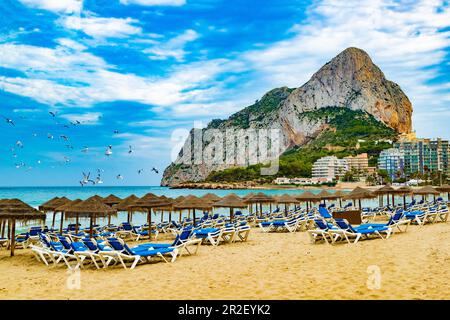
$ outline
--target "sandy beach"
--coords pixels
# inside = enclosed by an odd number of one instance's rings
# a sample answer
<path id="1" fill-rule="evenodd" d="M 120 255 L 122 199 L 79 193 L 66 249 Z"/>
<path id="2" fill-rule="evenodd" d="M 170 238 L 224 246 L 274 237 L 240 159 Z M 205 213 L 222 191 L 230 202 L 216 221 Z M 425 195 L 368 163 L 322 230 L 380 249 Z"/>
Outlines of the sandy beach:
<path id="1" fill-rule="evenodd" d="M 0 299 L 7 299 L 446 299 L 450 290 L 450 246 L 450 223 L 439 223 L 422 227 L 411 226 L 406 233 L 393 235 L 388 241 L 379 239 L 363 241 L 355 245 L 343 245 L 310 244 L 307 233 L 280 234 L 267 234 L 253 228 L 248 242 L 222 245 L 218 247 L 202 246 L 196 256 L 184 256 L 171 265 L 161 262 L 139 266 L 134 270 L 125 270 L 117 266 L 105 270 L 81 269 L 80 289 L 67 289 L 67 278 L 70 274 L 65 267 L 49 268 L 36 261 L 29 250 L 16 250 L 15 258 L 10 258 L 6 250 L 0 250 Z M 369 289 L 367 283 L 371 278 L 370 271 L 379 267 L 381 274 L 381 284 L 379 289 Z M 168 242 L 169 238 L 160 237 L 161 242 Z"/>

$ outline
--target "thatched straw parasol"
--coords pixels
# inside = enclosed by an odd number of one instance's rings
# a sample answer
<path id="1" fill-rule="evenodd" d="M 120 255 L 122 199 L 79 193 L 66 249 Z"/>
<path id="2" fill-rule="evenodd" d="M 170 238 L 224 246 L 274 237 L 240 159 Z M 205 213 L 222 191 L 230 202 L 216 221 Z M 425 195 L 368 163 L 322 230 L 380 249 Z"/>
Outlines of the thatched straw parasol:
<path id="1" fill-rule="evenodd" d="M 120 201 L 119 203 L 112 206 L 112 208 L 119 212 L 121 211 L 125 211 L 128 213 L 127 216 L 127 221 L 130 222 L 131 222 L 131 212 L 129 208 L 129 207 L 132 203 L 138 199 L 140 199 L 135 195 L 133 194 L 129 196 Z"/>
<path id="2" fill-rule="evenodd" d="M 244 200 L 246 203 L 253 204 L 259 204 L 260 209 L 260 213 L 262 213 L 262 204 L 267 203 L 270 205 L 270 210 L 272 213 L 272 203 L 276 203 L 277 202 L 275 198 L 271 196 L 269 196 L 261 192 L 255 194 L 248 198 Z"/>
<path id="3" fill-rule="evenodd" d="M 61 234 L 62 232 L 64 219 L 64 215 L 67 210 L 71 207 L 83 201 L 80 199 L 75 199 L 75 200 L 67 202 L 64 204 L 60 206 L 55 209 L 56 212 L 61 212 L 60 231 Z"/>
<path id="4" fill-rule="evenodd" d="M 78 221 L 80 217 L 85 217 L 90 219 L 90 236 L 92 236 L 93 230 L 93 219 L 99 217 L 104 217 L 116 213 L 116 211 L 110 207 L 97 200 L 98 199 L 94 196 L 83 201 L 73 205 L 69 205 L 69 207 L 65 212 L 66 217 L 76 217 L 76 232 L 78 232 Z"/>
<path id="5" fill-rule="evenodd" d="M 416 190 L 413 190 L 413 194 L 418 195 L 422 195 L 422 199 L 425 199 L 426 196 L 430 195 L 430 194 L 434 196 L 434 201 L 435 199 L 437 197 L 435 196 L 440 194 L 440 192 L 438 191 L 430 185 L 428 185 Z"/>
<path id="6" fill-rule="evenodd" d="M 438 187 L 436 187 L 436 191 L 437 190 L 442 193 L 445 193 L 446 192 L 448 197 L 448 201 L 450 201 L 450 185 L 447 184 L 443 184 L 445 185 L 442 185 Z"/>
<path id="7" fill-rule="evenodd" d="M 192 209 L 193 210 L 193 214 L 194 224 L 195 226 L 195 224 L 196 216 L 195 218 L 196 209 L 203 210 L 211 210 L 213 206 L 211 202 L 206 201 L 203 199 L 196 197 L 192 195 L 190 195 L 181 201 L 174 204 L 174 209 L 181 210 L 188 210 Z"/>
<path id="8" fill-rule="evenodd" d="M 137 199 L 131 203 L 128 207 L 132 214 L 136 210 L 147 210 L 147 216 L 149 232 L 149 237 L 150 239 L 152 225 L 151 222 L 151 212 L 153 208 L 159 208 L 172 205 L 170 201 L 162 199 L 151 193 L 148 193 L 142 197 Z"/>
<path id="9" fill-rule="evenodd" d="M 387 184 L 382 187 L 374 191 L 375 194 L 379 196 L 381 196 L 381 205 L 383 205 L 383 195 L 386 195 L 387 199 L 387 203 L 389 206 L 389 195 L 393 196 L 392 197 L 392 204 L 395 205 L 395 200 L 394 198 L 396 190 L 389 184 Z"/>
<path id="10" fill-rule="evenodd" d="M 110 194 L 110 195 L 102 199 L 102 202 L 107 205 L 112 206 L 116 204 L 117 204 L 122 201 L 122 199 L 112 194 Z"/>
<path id="11" fill-rule="evenodd" d="M 359 208 L 361 209 L 361 199 L 370 199 L 375 198 L 378 196 L 377 195 L 369 190 L 359 187 L 357 187 L 348 194 L 343 197 L 344 200 L 353 200 L 353 201 L 355 205 L 355 200 L 358 200 L 359 204 Z"/>
<path id="12" fill-rule="evenodd" d="M 32 221 L 36 221 L 45 222 L 46 215 L 42 212 L 35 209 L 24 202 L 18 199 L 6 199 L 0 202 L 0 220 L 8 220 L 8 237 L 11 241 L 10 248 L 10 256 L 14 256 L 15 242 L 15 238 L 16 222 L 18 221 L 24 223 Z"/>
<path id="13" fill-rule="evenodd" d="M 307 191 L 295 196 L 295 198 L 301 202 L 305 202 L 307 206 L 307 210 L 309 210 L 310 205 L 308 204 L 311 202 L 319 202 L 320 200 L 320 198 L 316 195 L 308 191 Z"/>
<path id="14" fill-rule="evenodd" d="M 162 206 L 153 208 L 154 211 L 160 211 L 161 213 L 161 222 L 165 221 L 164 220 L 164 212 L 169 212 L 169 221 L 171 221 L 172 217 L 173 205 L 175 201 L 171 198 L 163 195 L 159 197 L 160 199 L 166 202 L 166 204 Z"/>
<path id="15" fill-rule="evenodd" d="M 412 189 L 410 187 L 406 186 L 401 186 L 401 187 L 395 190 L 395 194 L 402 195 L 403 197 L 403 204 L 405 210 L 406 208 L 406 195 L 411 195 L 412 193 Z"/>
<path id="16" fill-rule="evenodd" d="M 39 206 L 39 210 L 46 212 L 53 212 L 52 221 L 52 228 L 54 228 L 56 213 L 61 211 L 56 210 L 58 209 L 57 208 L 65 204 L 70 203 L 71 200 L 65 197 L 61 197 L 61 198 L 56 197 L 52 199 Z"/>
<path id="17" fill-rule="evenodd" d="M 247 207 L 247 203 L 242 199 L 240 197 L 233 193 L 231 193 L 226 196 L 219 201 L 215 202 L 213 205 L 215 207 L 219 207 L 230 208 L 230 220 L 233 221 L 234 217 L 234 208 L 245 208 Z"/>
<path id="18" fill-rule="evenodd" d="M 59 197 L 55 197 L 45 202 L 38 207 L 39 210 L 44 211 L 51 211 L 55 208 L 54 207 L 53 205 L 56 200 L 60 199 Z"/>
<path id="19" fill-rule="evenodd" d="M 286 194 L 280 195 L 282 196 L 277 197 L 277 203 L 286 205 L 285 206 L 285 212 L 289 211 L 288 210 L 288 205 L 293 204 L 299 203 L 300 201 L 295 198 L 295 197 L 285 193 Z"/>
<path id="20" fill-rule="evenodd" d="M 222 199 L 222 198 L 216 195 L 216 194 L 210 193 L 208 193 L 204 195 L 200 198 L 206 200 L 210 202 L 214 202 L 213 203 L 218 201 Z"/>

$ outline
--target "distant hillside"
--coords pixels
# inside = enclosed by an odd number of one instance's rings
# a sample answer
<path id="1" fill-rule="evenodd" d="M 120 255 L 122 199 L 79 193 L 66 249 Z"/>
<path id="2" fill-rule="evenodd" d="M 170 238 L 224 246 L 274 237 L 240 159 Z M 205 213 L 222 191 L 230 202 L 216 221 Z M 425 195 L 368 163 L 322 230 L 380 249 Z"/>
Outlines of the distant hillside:
<path id="1" fill-rule="evenodd" d="M 224 132 L 229 129 L 278 129 L 281 133 L 281 146 L 279 154 L 282 167 L 278 175 L 299 176 L 310 174 L 312 162 L 320 156 L 328 154 L 344 155 L 370 151 L 372 165 L 376 160 L 377 154 L 386 144 L 375 145 L 375 141 L 385 138 L 395 139 L 397 134 L 411 132 L 411 123 L 412 107 L 410 101 L 398 85 L 386 79 L 383 73 L 372 61 L 365 51 L 355 48 L 348 48 L 334 58 L 313 75 L 309 81 L 302 86 L 294 89 L 285 87 L 273 89 L 267 93 L 258 101 L 224 120 L 212 120 L 206 129 L 218 129 Z M 200 150 L 193 150 L 191 143 L 192 139 L 187 139 L 176 160 L 165 169 L 161 185 L 172 185 L 188 181 L 196 182 L 205 180 L 224 181 L 231 179 L 245 180 L 247 175 L 251 179 L 259 179 L 259 173 L 251 173 L 258 170 L 261 164 L 239 169 L 232 164 L 208 164 L 204 163 L 186 164 L 186 159 L 194 158 L 194 153 L 198 154 Z M 355 148 L 358 139 L 366 140 L 359 150 Z M 237 144 L 249 144 L 242 137 L 238 137 Z M 194 137 L 193 129 L 190 138 Z"/>

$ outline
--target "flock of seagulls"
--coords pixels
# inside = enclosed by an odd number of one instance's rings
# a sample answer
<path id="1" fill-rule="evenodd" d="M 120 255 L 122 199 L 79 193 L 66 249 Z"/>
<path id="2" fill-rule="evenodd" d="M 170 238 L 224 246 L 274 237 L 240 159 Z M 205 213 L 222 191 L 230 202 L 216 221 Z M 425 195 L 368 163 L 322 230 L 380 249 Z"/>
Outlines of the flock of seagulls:
<path id="1" fill-rule="evenodd" d="M 103 184 L 102 173 L 105 171 L 102 169 L 97 169 L 97 175 L 95 178 L 91 178 L 91 172 L 82 172 L 82 177 L 79 183 L 82 187 L 89 185 L 99 185 Z M 70 125 L 75 126 L 81 125 L 84 121 L 75 120 L 65 124 L 60 123 L 58 120 L 59 111 L 49 111 L 49 114 L 56 124 L 66 128 L 70 128 Z M 9 149 L 13 158 L 18 158 L 17 150 L 24 149 L 24 144 L 21 140 L 17 140 L 14 146 Z M 67 134 L 60 134 L 59 139 L 64 142 L 67 150 L 75 150 L 74 146 L 70 143 L 71 139 Z M 27 171 L 31 170 L 33 166 L 29 166 L 23 161 L 15 161 L 14 166 L 18 169 L 23 168 Z M 112 157 L 113 153 L 113 145 L 107 145 L 104 155 L 108 158 Z M 60 163 L 65 165 L 72 162 L 71 157 L 64 154 Z M 7 124 L 15 127 L 16 125 L 14 120 L 3 115 L 1 116 Z M 81 153 L 88 154 L 91 149 L 87 146 L 83 146 L 81 149 Z M 48 140 L 55 140 L 55 135 L 49 132 L 48 132 L 46 136 Z M 127 152 L 130 155 L 134 153 L 133 147 L 129 144 Z M 117 180 L 124 180 L 124 176 L 120 173 L 115 176 Z M 159 174 L 159 170 L 153 166 L 150 171 L 156 174 Z M 142 175 L 144 172 L 144 168 L 136 170 L 138 175 Z M 114 130 L 113 133 L 115 135 L 119 134 L 119 130 Z M 32 133 L 32 137 L 38 137 L 38 133 Z M 36 163 L 39 165 L 43 162 L 37 159 Z M 55 166 L 51 166 L 51 168 L 55 168 Z"/>

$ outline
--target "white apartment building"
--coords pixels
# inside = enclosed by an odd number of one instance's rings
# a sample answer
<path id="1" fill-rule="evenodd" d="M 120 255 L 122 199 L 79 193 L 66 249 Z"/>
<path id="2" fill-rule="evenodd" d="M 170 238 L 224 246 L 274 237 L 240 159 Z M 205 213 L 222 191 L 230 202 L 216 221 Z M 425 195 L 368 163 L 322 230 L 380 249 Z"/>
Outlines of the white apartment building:
<path id="1" fill-rule="evenodd" d="M 325 178 L 330 181 L 336 177 L 341 177 L 349 170 L 347 161 L 344 159 L 339 159 L 335 156 L 326 156 L 328 157 L 323 157 L 319 159 L 313 164 L 312 171 L 312 177 L 317 179 L 320 178 Z"/>

